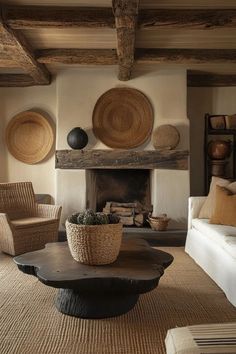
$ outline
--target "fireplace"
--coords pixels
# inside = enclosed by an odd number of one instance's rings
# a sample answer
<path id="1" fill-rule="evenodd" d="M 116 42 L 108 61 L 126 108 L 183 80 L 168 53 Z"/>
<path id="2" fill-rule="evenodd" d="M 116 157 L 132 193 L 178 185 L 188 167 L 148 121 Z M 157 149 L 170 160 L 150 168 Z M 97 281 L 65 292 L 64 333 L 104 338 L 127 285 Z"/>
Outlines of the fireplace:
<path id="1" fill-rule="evenodd" d="M 132 208 L 134 216 L 138 214 L 143 213 L 145 217 L 151 209 L 151 201 L 150 178 L 151 170 L 147 169 L 93 169 L 86 171 L 86 207 L 98 211 L 104 211 L 105 207 L 113 201 L 113 207 L 111 210 L 116 210 L 114 207 L 115 205 L 119 211 L 120 209 L 124 215 L 131 216 L 132 213 L 128 215 Z M 127 212 L 126 209 L 126 203 L 127 205 Z"/>

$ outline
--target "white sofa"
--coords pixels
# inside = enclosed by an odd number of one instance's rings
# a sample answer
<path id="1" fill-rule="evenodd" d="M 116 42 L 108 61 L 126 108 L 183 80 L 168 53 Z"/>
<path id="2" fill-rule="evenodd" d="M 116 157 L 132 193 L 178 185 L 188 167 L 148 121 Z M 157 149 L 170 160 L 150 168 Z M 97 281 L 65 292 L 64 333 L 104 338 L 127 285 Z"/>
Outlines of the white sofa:
<path id="1" fill-rule="evenodd" d="M 236 227 L 220 225 L 210 224 L 208 219 L 199 219 L 198 216 L 201 208 L 206 198 L 207 197 L 190 197 L 189 200 L 188 225 L 188 230 L 185 248 L 185 250 L 195 261 L 217 284 L 224 292 L 231 303 L 236 307 Z"/>

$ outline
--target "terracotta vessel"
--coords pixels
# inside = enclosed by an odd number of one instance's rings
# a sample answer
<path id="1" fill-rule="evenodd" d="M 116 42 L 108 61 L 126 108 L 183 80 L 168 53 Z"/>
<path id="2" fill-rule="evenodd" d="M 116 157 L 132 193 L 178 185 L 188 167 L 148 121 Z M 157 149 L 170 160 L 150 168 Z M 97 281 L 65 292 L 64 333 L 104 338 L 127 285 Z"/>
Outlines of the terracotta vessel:
<path id="1" fill-rule="evenodd" d="M 208 154 L 211 159 L 220 160 L 227 158 L 230 155 L 231 151 L 231 142 L 229 139 L 228 141 L 222 140 L 213 140 L 209 142 L 208 147 Z"/>
<path id="2" fill-rule="evenodd" d="M 82 149 L 86 146 L 88 142 L 88 138 L 87 134 L 84 130 L 79 127 L 76 127 L 72 129 L 67 136 L 67 142 L 69 146 L 73 149 Z"/>

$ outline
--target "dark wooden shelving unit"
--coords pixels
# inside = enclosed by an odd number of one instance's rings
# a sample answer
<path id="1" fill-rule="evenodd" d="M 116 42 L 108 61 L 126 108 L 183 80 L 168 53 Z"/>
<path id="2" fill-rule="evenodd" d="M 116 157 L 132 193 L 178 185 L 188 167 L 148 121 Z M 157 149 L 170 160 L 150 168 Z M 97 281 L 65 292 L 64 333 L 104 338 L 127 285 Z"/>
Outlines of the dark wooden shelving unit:
<path id="1" fill-rule="evenodd" d="M 211 125 L 210 119 L 213 117 L 219 117 L 226 116 L 225 114 L 219 115 L 211 115 L 207 113 L 205 116 L 205 127 L 204 150 L 204 157 L 205 179 L 205 191 L 206 195 L 209 191 L 209 189 L 211 178 L 214 174 L 212 174 L 211 168 L 211 163 L 212 159 L 208 156 L 208 145 L 210 141 L 215 140 L 220 140 L 231 141 L 231 149 L 230 156 L 222 160 L 218 161 L 225 161 L 225 173 L 217 176 L 228 179 L 236 179 L 236 156 L 235 152 L 236 140 L 236 129 L 213 129 Z"/>

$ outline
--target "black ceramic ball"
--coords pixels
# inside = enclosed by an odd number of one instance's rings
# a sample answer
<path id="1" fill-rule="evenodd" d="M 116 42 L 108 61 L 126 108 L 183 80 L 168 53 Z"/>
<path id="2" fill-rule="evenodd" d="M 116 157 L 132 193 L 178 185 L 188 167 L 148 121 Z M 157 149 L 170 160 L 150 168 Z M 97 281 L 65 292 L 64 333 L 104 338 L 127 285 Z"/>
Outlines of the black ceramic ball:
<path id="1" fill-rule="evenodd" d="M 82 149 L 86 146 L 88 142 L 88 138 L 87 134 L 84 130 L 79 127 L 75 127 L 68 133 L 67 138 L 68 145 L 73 149 Z"/>

